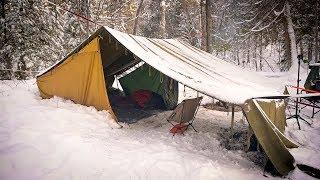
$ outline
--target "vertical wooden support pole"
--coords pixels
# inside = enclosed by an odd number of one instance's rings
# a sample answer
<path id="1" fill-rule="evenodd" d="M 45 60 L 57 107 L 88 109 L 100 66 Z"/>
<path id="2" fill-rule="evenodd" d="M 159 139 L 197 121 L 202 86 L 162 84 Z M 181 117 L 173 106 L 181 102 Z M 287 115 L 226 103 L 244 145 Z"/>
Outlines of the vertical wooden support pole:
<path id="1" fill-rule="evenodd" d="M 234 114 L 235 108 L 233 103 L 232 105 L 232 109 L 231 107 L 232 112 L 231 119 L 231 130 L 233 130 L 234 124 Z"/>

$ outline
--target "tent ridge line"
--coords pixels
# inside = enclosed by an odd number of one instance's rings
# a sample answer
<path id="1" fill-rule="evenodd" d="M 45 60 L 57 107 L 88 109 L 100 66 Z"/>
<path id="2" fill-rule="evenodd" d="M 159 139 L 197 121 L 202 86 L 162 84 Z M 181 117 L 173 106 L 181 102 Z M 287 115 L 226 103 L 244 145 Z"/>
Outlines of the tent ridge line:
<path id="1" fill-rule="evenodd" d="M 177 40 L 176 41 L 178 42 L 182 45 L 196 54 L 197 54 L 203 58 L 211 61 L 213 59 L 207 59 L 209 58 L 205 56 L 204 53 L 200 53 L 199 51 L 195 51 L 193 48 L 194 48 L 193 46 L 187 43 L 186 44 L 190 45 L 188 46 L 185 45 L 185 42 Z M 182 49 L 181 48 L 174 44 L 168 41 L 168 39 L 164 39 L 163 41 L 178 49 Z M 199 61 L 198 60 L 194 60 L 198 63 L 199 65 Z M 192 48 L 188 47 L 191 46 Z"/>
<path id="2" fill-rule="evenodd" d="M 204 52 L 201 52 L 203 51 L 200 49 L 198 50 L 201 50 L 201 51 L 196 51 L 195 47 L 183 41 L 179 40 L 176 40 L 179 42 L 184 46 L 190 50 L 194 52 L 204 58 L 207 59 L 207 57 L 206 57 Z M 210 53 L 207 54 L 212 55 Z"/>
<path id="3" fill-rule="evenodd" d="M 232 82 L 234 82 L 235 84 L 242 85 L 238 82 L 234 81 L 231 79 L 222 75 L 222 74 L 216 72 L 209 69 L 208 67 L 201 65 L 198 61 L 194 61 L 194 60 L 188 57 L 183 55 L 183 54 L 176 52 L 169 48 L 166 48 L 173 52 L 177 54 L 178 54 L 183 57 L 187 60 L 191 61 L 191 62 L 196 64 L 201 67 L 208 70 L 208 71 L 213 73 Z M 178 49 L 180 48 L 176 46 L 169 42 L 165 40 L 163 41 L 167 43 L 168 43 L 168 44 L 177 48 Z M 222 82 L 221 80 L 218 81 Z M 190 64 L 189 62 L 188 64 Z"/>
<path id="4" fill-rule="evenodd" d="M 214 73 L 220 76 L 223 76 L 219 74 L 212 71 L 208 68 L 205 66 L 204 66 L 188 57 L 180 53 L 174 51 L 170 48 L 169 48 L 166 46 L 158 45 L 162 43 L 160 42 L 156 42 L 155 45 L 156 45 L 162 49 L 163 50 L 174 56 L 176 56 L 172 53 L 175 53 L 179 55 L 185 59 L 191 62 L 196 64 L 201 67 L 209 70 L 209 71 Z M 182 61 L 187 63 L 199 70 L 207 74 L 208 74 L 207 72 L 203 71 L 195 66 L 194 66 L 189 63 L 185 61 Z M 172 46 L 176 47 L 178 50 L 179 48 L 174 45 L 170 43 L 165 41 L 167 43 Z M 180 58 L 179 58 L 179 59 L 183 60 Z"/>
<path id="5" fill-rule="evenodd" d="M 128 36 L 132 39 L 141 47 L 146 51 L 148 51 L 148 48 L 147 50 L 148 46 L 147 48 L 143 43 L 141 46 L 140 42 L 137 41 L 133 36 L 133 35 L 128 34 Z"/>
<path id="6" fill-rule="evenodd" d="M 158 55 L 160 54 L 158 54 L 152 50 L 150 49 L 152 48 L 148 48 L 150 47 L 143 45 L 147 48 L 147 52 L 151 52 L 155 55 L 163 60 L 166 60 L 160 56 Z M 150 41 L 149 38 L 146 38 L 146 40 Z M 140 42 L 138 40 L 137 41 L 140 45 Z M 142 44 L 143 44 L 143 43 L 142 42 Z M 147 62 L 147 64 L 148 64 L 148 63 Z"/>
<path id="7" fill-rule="evenodd" d="M 205 55 L 205 53 L 211 56 L 213 55 L 204 51 L 201 53 L 195 50 L 197 48 L 185 42 L 178 40 L 177 41 L 179 42 L 185 47 L 200 55 L 206 59 L 208 58 Z M 243 85 L 240 83 L 232 80 L 232 79 L 224 77 L 227 79 L 239 85 Z M 246 86 L 253 87 L 251 84 L 252 84 L 252 82 L 248 84 L 246 84 Z M 229 65 L 234 65 L 230 63 L 225 61 L 221 61 L 228 64 Z M 214 72 L 215 73 L 218 75 L 222 76 L 222 77 L 224 76 L 218 73 Z M 200 49 L 199 49 L 199 50 L 203 51 Z M 207 59 L 210 60 L 212 59 Z M 213 58 L 215 58 L 214 56 Z"/>
<path id="8" fill-rule="evenodd" d="M 191 61 L 189 62 L 188 62 L 174 55 L 172 50 L 167 48 L 163 47 L 157 43 L 150 39 L 149 41 L 164 51 L 176 57 L 182 61 L 193 67 L 201 72 L 202 72 L 211 77 L 221 82 L 222 82 L 222 81 L 214 77 L 207 72 L 204 71 L 200 69 L 194 65 L 190 64 L 192 63 L 189 63 L 192 62 L 196 64 L 199 64 L 193 61 L 189 59 L 191 58 L 184 57 L 183 55 L 182 55 L 178 53 L 177 54 L 181 56 L 187 60 L 189 61 Z M 213 73 L 219 76 L 223 77 L 223 76 L 214 72 Z M 232 81 L 233 82 L 233 81 L 228 78 L 225 79 Z M 238 84 L 239 83 L 235 82 L 234 83 Z M 212 72 L 211 70 L 210 72 Z"/>

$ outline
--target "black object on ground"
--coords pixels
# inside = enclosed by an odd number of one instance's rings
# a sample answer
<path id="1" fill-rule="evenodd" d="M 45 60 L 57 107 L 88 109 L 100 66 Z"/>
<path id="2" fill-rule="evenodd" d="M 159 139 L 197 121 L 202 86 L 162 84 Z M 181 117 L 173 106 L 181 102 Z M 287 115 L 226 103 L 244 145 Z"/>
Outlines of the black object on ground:
<path id="1" fill-rule="evenodd" d="M 303 164 L 297 164 L 297 166 L 300 170 L 309 175 L 315 178 L 316 178 L 320 179 L 320 170 L 316 168 Z"/>

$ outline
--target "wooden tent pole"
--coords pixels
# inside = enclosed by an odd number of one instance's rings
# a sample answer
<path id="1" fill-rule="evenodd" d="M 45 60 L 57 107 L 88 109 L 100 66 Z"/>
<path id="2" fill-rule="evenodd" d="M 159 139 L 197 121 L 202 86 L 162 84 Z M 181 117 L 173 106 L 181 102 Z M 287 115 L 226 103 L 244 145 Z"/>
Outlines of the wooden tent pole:
<path id="1" fill-rule="evenodd" d="M 234 124 L 234 115 L 235 107 L 233 103 L 231 109 L 232 109 L 231 122 L 231 130 L 233 130 Z"/>

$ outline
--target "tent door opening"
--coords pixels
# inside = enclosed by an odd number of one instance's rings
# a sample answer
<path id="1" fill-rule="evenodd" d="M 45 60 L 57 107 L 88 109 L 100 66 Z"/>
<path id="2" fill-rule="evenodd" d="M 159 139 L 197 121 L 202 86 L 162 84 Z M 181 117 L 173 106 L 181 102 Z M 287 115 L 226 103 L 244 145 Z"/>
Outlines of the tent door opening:
<path id="1" fill-rule="evenodd" d="M 161 97 L 155 93 L 146 90 L 136 91 L 138 92 L 134 96 L 130 95 L 126 95 L 124 92 L 119 89 L 113 88 L 108 89 L 109 98 L 113 111 L 117 117 L 119 121 L 119 122 L 134 123 L 142 119 L 147 118 L 165 110 L 164 108 L 164 104 Z M 134 98 L 141 98 L 138 101 Z M 136 96 L 141 96 L 139 97 Z"/>
<path id="2" fill-rule="evenodd" d="M 132 67 L 126 71 L 121 74 L 119 79 L 107 77 L 106 80 L 109 81 L 107 84 L 114 84 L 112 87 L 108 86 L 108 94 L 111 105 L 114 112 L 120 122 L 134 123 L 141 119 L 149 117 L 167 109 L 171 109 L 177 104 L 178 92 L 177 87 L 173 88 L 175 84 L 171 84 L 171 87 L 167 86 L 168 77 L 144 63 L 140 63 L 138 66 Z M 168 99 L 173 97 L 175 99 Z"/>

